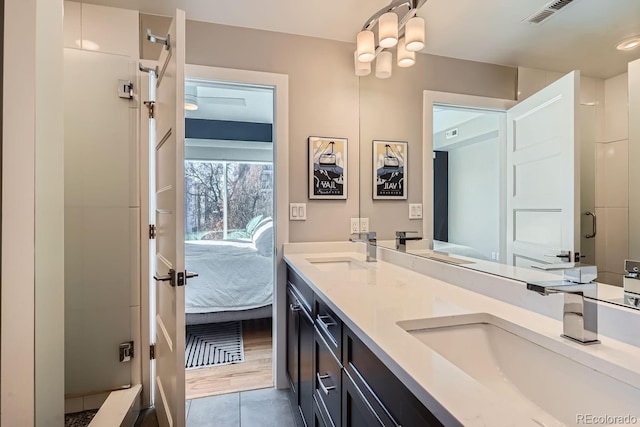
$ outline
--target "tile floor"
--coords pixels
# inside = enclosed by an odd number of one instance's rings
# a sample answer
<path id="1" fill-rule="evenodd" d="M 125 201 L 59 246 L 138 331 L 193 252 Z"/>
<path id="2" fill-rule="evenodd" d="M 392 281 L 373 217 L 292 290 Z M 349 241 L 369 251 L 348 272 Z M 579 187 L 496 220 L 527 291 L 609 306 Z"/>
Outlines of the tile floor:
<path id="1" fill-rule="evenodd" d="M 272 388 L 262 389 L 189 400 L 186 401 L 187 427 L 295 427 L 294 414 L 288 397 L 289 389 L 279 390 Z"/>

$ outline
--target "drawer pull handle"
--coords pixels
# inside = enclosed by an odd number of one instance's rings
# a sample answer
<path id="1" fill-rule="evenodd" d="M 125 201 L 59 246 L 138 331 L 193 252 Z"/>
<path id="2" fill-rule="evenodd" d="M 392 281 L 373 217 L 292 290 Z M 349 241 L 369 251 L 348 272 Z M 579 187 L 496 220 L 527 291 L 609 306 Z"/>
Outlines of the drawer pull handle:
<path id="1" fill-rule="evenodd" d="M 328 387 L 324 385 L 323 380 L 328 378 L 329 380 L 330 376 L 329 374 L 321 375 L 317 372 L 317 377 L 318 383 L 321 389 L 324 393 L 326 395 L 328 395 L 330 391 L 336 389 L 336 387 L 332 385 Z"/>
<path id="2" fill-rule="evenodd" d="M 331 327 L 332 326 L 336 326 L 337 324 L 330 316 L 326 315 L 318 315 L 318 320 L 327 328 Z M 327 319 L 328 319 L 328 321 L 324 320 Z"/>
<path id="3" fill-rule="evenodd" d="M 301 308 L 300 304 L 295 304 L 293 303 L 289 305 L 289 308 L 291 312 L 297 312 L 301 310 Z"/>

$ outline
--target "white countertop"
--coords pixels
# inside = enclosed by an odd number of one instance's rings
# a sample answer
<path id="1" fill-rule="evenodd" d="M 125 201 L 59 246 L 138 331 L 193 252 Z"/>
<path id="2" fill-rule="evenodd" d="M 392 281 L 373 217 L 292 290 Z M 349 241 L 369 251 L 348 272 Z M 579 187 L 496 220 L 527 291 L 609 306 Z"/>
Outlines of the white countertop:
<path id="1" fill-rule="evenodd" d="M 522 413 L 510 407 L 480 383 L 398 326 L 398 321 L 477 313 L 488 313 L 545 336 L 548 341 L 573 359 L 635 387 L 640 387 L 640 348 L 600 335 L 601 345 L 583 346 L 561 338 L 562 322 L 526 309 L 447 283 L 388 262 L 367 263 L 367 269 L 344 271 L 328 271 L 320 269 L 306 259 L 325 257 L 349 257 L 364 262 L 365 256 L 357 251 L 357 245 L 336 243 L 333 247 L 328 243 L 310 244 L 285 244 L 284 258 L 286 262 L 311 285 L 314 291 L 341 317 L 343 321 L 445 425 L 455 423 L 451 416 L 465 426 L 541 426 Z M 542 297 L 558 305 L 558 295 Z M 535 300 L 538 295 L 529 292 Z M 428 263 L 436 261 L 421 260 Z"/>

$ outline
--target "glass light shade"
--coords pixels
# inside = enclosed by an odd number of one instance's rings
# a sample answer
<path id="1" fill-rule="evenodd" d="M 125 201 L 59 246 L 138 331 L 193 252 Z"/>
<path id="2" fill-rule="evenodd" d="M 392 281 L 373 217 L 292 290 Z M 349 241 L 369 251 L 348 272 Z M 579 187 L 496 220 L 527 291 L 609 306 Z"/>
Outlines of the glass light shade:
<path id="1" fill-rule="evenodd" d="M 378 54 L 376 61 L 376 68 L 375 73 L 376 77 L 383 79 L 391 77 L 392 73 L 392 56 L 391 52 L 387 51 L 383 51 Z"/>
<path id="2" fill-rule="evenodd" d="M 364 30 L 359 32 L 357 36 L 357 54 L 359 62 L 371 62 L 375 57 L 375 46 L 374 35 L 372 31 Z"/>
<path id="3" fill-rule="evenodd" d="M 393 12 L 388 12 L 382 15 L 381 15 L 378 21 L 378 29 L 379 45 L 384 48 L 388 48 L 392 47 L 396 45 L 398 41 L 398 15 Z"/>
<path id="4" fill-rule="evenodd" d="M 356 76 L 365 76 L 370 74 L 371 72 L 371 62 L 362 62 L 358 60 L 357 50 L 354 53 L 354 60 L 355 72 Z"/>
<path id="5" fill-rule="evenodd" d="M 405 44 L 407 39 L 403 38 L 399 40 L 397 51 L 397 65 L 400 67 L 409 67 L 415 64 L 416 53 L 406 50 Z"/>
<path id="6" fill-rule="evenodd" d="M 424 48 L 425 42 L 425 22 L 423 18 L 416 16 L 408 21 L 405 27 L 405 32 L 406 48 L 408 51 L 415 52 L 420 50 Z"/>

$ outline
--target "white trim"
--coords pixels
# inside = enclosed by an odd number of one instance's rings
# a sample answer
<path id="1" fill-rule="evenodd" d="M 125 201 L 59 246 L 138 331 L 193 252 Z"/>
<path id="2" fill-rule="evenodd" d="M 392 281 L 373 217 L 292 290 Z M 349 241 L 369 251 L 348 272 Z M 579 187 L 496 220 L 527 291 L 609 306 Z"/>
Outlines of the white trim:
<path id="1" fill-rule="evenodd" d="M 137 354 L 144 355 L 139 358 L 140 368 L 142 375 L 142 388 L 141 395 L 143 408 L 151 407 L 153 388 L 151 382 L 153 375 L 151 371 L 151 364 L 149 350 L 151 342 L 151 325 L 153 318 L 150 313 L 151 296 L 150 291 L 152 248 L 152 243 L 149 238 L 150 210 L 150 189 L 149 174 L 150 162 L 149 125 L 148 110 L 143 102 L 150 99 L 149 86 L 149 77 L 147 73 L 139 72 L 140 77 L 139 106 L 140 123 L 139 144 L 140 204 L 140 303 L 140 346 Z M 154 69 L 158 61 L 141 61 L 142 65 Z"/>
<path id="2" fill-rule="evenodd" d="M 273 375 L 275 386 L 279 388 L 287 388 L 289 384 L 286 375 L 286 326 L 284 320 L 279 318 L 279 313 L 285 313 L 286 293 L 286 270 L 282 260 L 283 244 L 289 241 L 288 215 L 289 189 L 289 166 L 288 155 L 289 151 L 288 136 L 289 125 L 288 120 L 288 75 L 264 72 L 213 67 L 187 64 L 185 68 L 185 77 L 190 78 L 254 84 L 274 87 L 275 116 L 274 120 L 276 135 L 274 147 L 274 215 L 276 220 L 275 255 L 276 268 L 274 269 L 276 276 L 273 309 Z"/>
<path id="3" fill-rule="evenodd" d="M 433 104 L 441 104 L 459 107 L 498 111 L 504 112 L 517 103 L 517 101 L 462 94 L 424 90 L 423 95 L 423 198 L 425 208 L 423 212 L 423 235 L 430 248 L 433 248 L 433 125 Z M 501 149 L 507 141 L 501 141 Z M 506 133 L 502 132 L 502 140 Z M 501 124 L 501 131 L 505 128 Z M 501 178 L 501 185 L 505 185 Z M 505 224 L 501 219 L 500 223 Z M 501 253 L 505 252 L 501 248 Z"/>

